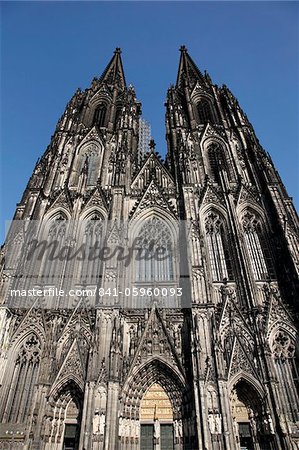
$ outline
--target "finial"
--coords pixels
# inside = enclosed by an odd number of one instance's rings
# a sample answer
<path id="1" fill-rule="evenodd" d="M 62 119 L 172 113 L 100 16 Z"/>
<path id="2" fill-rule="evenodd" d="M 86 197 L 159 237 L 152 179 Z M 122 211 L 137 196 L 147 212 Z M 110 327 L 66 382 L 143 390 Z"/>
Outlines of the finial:
<path id="1" fill-rule="evenodd" d="M 180 51 L 183 53 L 186 53 L 188 51 L 185 45 L 183 45 L 180 47 Z"/>
<path id="2" fill-rule="evenodd" d="M 121 54 L 122 53 L 121 48 L 117 47 L 114 52 L 114 54 Z"/>
<path id="3" fill-rule="evenodd" d="M 156 145 L 154 140 L 152 138 L 149 143 L 149 146 L 151 150 L 154 150 Z"/>

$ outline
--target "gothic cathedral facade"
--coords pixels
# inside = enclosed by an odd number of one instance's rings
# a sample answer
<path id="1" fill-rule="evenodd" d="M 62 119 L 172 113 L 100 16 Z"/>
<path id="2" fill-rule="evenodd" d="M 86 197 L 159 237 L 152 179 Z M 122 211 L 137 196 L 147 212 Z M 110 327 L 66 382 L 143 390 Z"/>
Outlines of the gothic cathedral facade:
<path id="1" fill-rule="evenodd" d="M 182 279 L 182 304 L 162 305 L 158 296 L 147 303 L 126 304 L 124 299 L 108 303 L 98 296 L 91 307 L 82 295 L 75 303 L 59 306 L 53 294 L 51 307 L 25 297 L 16 307 L 8 301 L 11 288 L 32 286 L 23 278 L 16 279 L 14 269 L 24 261 L 23 238 L 19 233 L 8 235 L 1 261 L 0 358 L 0 449 L 53 450 L 246 450 L 274 450 L 299 449 L 299 385 L 297 360 L 298 344 L 296 330 L 298 302 L 298 220 L 295 210 L 269 155 L 261 146 L 248 119 L 227 86 L 215 86 L 208 74 L 200 71 L 183 45 L 181 53 L 176 84 L 168 89 L 166 103 L 166 126 L 167 156 L 163 162 L 152 141 L 149 152 L 141 157 L 138 151 L 138 131 L 141 108 L 132 86 L 126 86 L 120 49 L 116 51 L 100 78 L 95 78 L 88 89 L 76 92 L 58 123 L 50 144 L 37 164 L 15 213 L 14 221 L 43 223 L 49 239 L 59 235 L 64 241 L 69 239 L 68 223 L 74 223 L 74 242 L 82 240 L 89 246 L 105 230 L 105 240 L 112 246 L 119 245 L 121 233 L 130 233 L 130 225 L 138 222 L 138 233 L 145 244 L 150 236 L 171 250 L 166 260 L 151 264 L 140 260 L 132 270 L 120 259 L 86 261 L 80 265 L 72 261 L 38 262 L 38 273 L 45 271 L 64 289 L 91 287 L 125 293 L 125 283 L 137 293 L 136 302 L 144 293 L 140 287 L 152 286 L 178 290 Z M 189 224 L 178 243 L 178 223 Z M 7 264 L 6 253 L 9 247 L 12 264 Z M 90 280 L 90 272 L 96 274 L 96 280 Z M 41 288 L 44 284 L 36 279 L 35 284 Z"/>

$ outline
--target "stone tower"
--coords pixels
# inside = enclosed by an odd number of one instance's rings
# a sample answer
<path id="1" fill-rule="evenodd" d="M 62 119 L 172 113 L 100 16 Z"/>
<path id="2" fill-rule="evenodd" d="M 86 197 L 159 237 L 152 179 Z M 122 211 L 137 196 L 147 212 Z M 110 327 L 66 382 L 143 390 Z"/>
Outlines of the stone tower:
<path id="1" fill-rule="evenodd" d="M 1 273 L 0 347 L 1 351 L 0 449 L 71 450 L 198 450 L 279 450 L 299 448 L 298 373 L 296 364 L 298 289 L 298 222 L 296 213 L 269 155 L 262 148 L 248 119 L 227 87 L 215 85 L 207 73 L 202 74 L 189 55 L 182 46 L 176 85 L 168 89 L 166 105 L 167 158 L 163 163 L 152 141 L 149 152 L 141 161 L 138 155 L 138 127 L 141 108 L 132 86 L 127 87 L 119 48 L 100 78 L 94 79 L 88 89 L 76 92 L 58 123 L 48 148 L 36 165 L 16 212 L 2 252 Z M 98 250 L 97 258 L 86 257 L 90 249 Z M 154 259 L 139 257 L 145 251 L 155 255 Z"/>

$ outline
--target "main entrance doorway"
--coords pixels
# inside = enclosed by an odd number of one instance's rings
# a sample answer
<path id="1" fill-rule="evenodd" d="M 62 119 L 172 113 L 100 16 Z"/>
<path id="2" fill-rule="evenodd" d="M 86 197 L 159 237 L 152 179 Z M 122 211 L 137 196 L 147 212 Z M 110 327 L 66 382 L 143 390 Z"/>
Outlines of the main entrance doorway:
<path id="1" fill-rule="evenodd" d="M 174 450 L 173 412 L 171 403 L 168 396 L 162 387 L 158 384 L 153 384 L 145 394 L 141 402 L 140 409 L 140 422 L 141 426 L 140 437 L 140 450 Z"/>
<path id="2" fill-rule="evenodd" d="M 231 401 L 234 432 L 236 442 L 241 450 L 253 450 L 259 446 L 265 450 L 272 448 L 270 442 L 271 436 L 263 434 L 263 425 L 261 420 L 262 416 L 262 407 L 261 398 L 253 386 L 244 379 L 240 379 L 234 387 L 231 393 Z"/>

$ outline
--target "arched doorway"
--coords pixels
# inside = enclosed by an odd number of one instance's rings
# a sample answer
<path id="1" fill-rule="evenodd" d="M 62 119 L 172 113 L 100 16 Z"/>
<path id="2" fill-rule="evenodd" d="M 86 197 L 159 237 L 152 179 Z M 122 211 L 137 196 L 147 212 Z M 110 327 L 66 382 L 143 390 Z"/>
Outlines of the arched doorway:
<path id="1" fill-rule="evenodd" d="M 234 433 L 236 442 L 240 449 L 245 450 L 267 450 L 271 448 L 272 434 L 273 425 L 270 414 L 268 414 L 263 401 L 257 390 L 246 380 L 242 378 L 234 385 L 231 394 L 231 406 L 232 412 Z"/>
<path id="2" fill-rule="evenodd" d="M 43 432 L 45 444 L 45 450 L 78 450 L 79 446 L 80 430 L 82 409 L 83 397 L 83 393 L 77 384 L 73 380 L 69 380 L 62 384 L 59 389 L 50 396 L 45 420 L 43 424 Z"/>
<path id="3" fill-rule="evenodd" d="M 71 399 L 68 404 L 66 409 L 65 416 L 64 427 L 63 446 L 63 450 L 77 450 L 79 445 L 80 423 L 80 408 L 75 399 Z"/>
<path id="4" fill-rule="evenodd" d="M 174 433 L 173 412 L 170 400 L 162 386 L 155 382 L 147 391 L 141 401 L 140 408 L 140 450 L 174 450 Z"/>
<path id="5" fill-rule="evenodd" d="M 192 428 L 192 401 L 190 401 L 190 392 L 185 384 L 183 377 L 166 363 L 158 358 L 153 358 L 129 376 L 123 388 L 119 416 L 119 427 L 118 434 L 120 450 L 127 450 L 127 448 L 138 450 L 142 449 L 161 450 L 161 446 L 166 450 L 177 450 L 197 448 L 197 444 L 194 425 Z"/>

